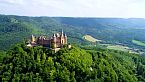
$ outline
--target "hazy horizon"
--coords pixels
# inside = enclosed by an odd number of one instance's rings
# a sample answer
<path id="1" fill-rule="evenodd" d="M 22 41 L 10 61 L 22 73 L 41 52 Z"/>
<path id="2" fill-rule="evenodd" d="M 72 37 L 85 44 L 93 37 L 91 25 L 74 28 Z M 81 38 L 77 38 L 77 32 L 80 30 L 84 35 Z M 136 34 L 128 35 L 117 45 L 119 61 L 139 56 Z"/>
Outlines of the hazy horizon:
<path id="1" fill-rule="evenodd" d="M 131 18 L 125 17 L 88 17 L 90 16 L 86 17 L 88 16 L 83 17 L 79 16 L 81 17 L 77 16 L 79 17 L 75 16 L 74 17 L 72 16 L 27 16 L 26 14 L 26 17 L 57 17 L 64 18 L 62 17 L 67 18 L 114 18 L 118 19 L 116 18 L 127 19 L 145 19 L 145 18 L 140 18 L 142 17 L 138 18 L 140 17 L 129 17 Z M 1 14 L 0 12 L 0 15 L 13 16 L 24 16 L 25 18 L 25 15 L 21 15 L 9 14 Z"/>

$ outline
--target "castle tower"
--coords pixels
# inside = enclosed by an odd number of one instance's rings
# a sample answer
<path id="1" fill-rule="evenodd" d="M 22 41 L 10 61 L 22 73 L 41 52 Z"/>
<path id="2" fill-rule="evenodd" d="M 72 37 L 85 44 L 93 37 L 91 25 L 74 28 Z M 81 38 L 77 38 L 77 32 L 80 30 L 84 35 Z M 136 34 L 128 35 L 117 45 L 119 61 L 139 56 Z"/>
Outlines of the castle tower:
<path id="1" fill-rule="evenodd" d="M 51 47 L 55 49 L 57 47 L 56 44 L 56 35 L 54 34 L 52 38 L 53 38 L 52 41 L 53 39 L 52 46 Z"/>
<path id="2" fill-rule="evenodd" d="M 67 44 L 67 35 L 65 33 L 65 44 Z"/>
<path id="3" fill-rule="evenodd" d="M 35 43 L 36 40 L 34 35 L 32 35 L 31 38 L 31 43 Z"/>
<path id="4" fill-rule="evenodd" d="M 62 30 L 60 38 L 60 43 L 63 47 L 63 45 L 65 42 L 64 37 L 63 30 Z"/>

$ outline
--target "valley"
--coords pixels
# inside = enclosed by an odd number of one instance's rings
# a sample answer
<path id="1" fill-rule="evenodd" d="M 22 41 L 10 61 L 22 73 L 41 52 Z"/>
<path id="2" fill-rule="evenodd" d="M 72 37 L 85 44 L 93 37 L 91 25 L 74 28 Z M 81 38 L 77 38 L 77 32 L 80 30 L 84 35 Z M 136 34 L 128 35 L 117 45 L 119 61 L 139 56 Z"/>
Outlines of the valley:
<path id="1" fill-rule="evenodd" d="M 31 81 L 39 82 L 43 81 L 50 82 L 85 82 L 83 81 L 92 82 L 145 82 L 145 58 L 143 57 L 145 50 L 144 43 L 145 39 L 144 35 L 145 35 L 145 19 L 134 19 L 112 18 L 84 18 L 62 17 L 30 17 L 24 16 L 4 15 L 0 15 L 0 69 L 1 67 L 0 74 L 0 79 L 3 81 L 8 81 L 33 82 Z M 54 33 L 60 32 L 63 28 L 64 32 L 67 34 L 67 43 L 72 45 L 70 48 L 66 46 L 59 48 L 59 51 L 54 53 L 51 48 L 57 48 L 60 43 L 55 44 L 57 39 L 58 42 L 60 37 L 56 37 Z M 41 38 L 43 44 L 35 46 L 33 43 L 38 44 L 42 43 L 33 39 L 31 42 L 31 46 L 26 46 L 26 44 L 31 35 L 33 35 L 37 37 L 42 36 L 48 36 L 46 37 L 54 36 L 50 39 L 46 39 L 45 37 Z M 53 39 L 52 43 L 47 43 L 47 40 L 50 40 Z M 43 43 L 45 40 L 47 44 L 45 48 Z M 47 47 L 52 44 L 54 45 L 50 48 Z M 143 29 L 136 29 L 136 27 L 141 28 Z M 64 42 L 64 39 L 60 39 L 63 40 L 61 44 Z"/>
<path id="2" fill-rule="evenodd" d="M 124 45 L 118 44 L 107 44 L 101 43 L 102 40 L 95 39 L 95 38 L 90 35 L 86 35 L 82 37 L 86 40 L 94 43 L 94 42 L 98 44 L 96 45 L 99 45 L 108 49 L 110 49 L 122 51 L 136 54 L 144 55 L 145 53 L 145 52 L 141 51 L 142 50 L 132 48 Z M 140 46 L 144 46 L 144 43 L 143 43 L 139 41 L 133 40 L 133 44 L 134 43 Z M 92 46 L 94 46 L 93 44 Z M 90 44 L 90 46 L 91 46 L 91 45 Z"/>
<path id="3" fill-rule="evenodd" d="M 94 42 L 98 40 L 102 40 L 103 42 L 101 43 L 110 44 L 118 44 L 125 45 L 132 48 L 138 49 L 144 51 L 145 47 L 143 46 L 137 45 L 131 42 L 134 40 L 145 41 L 145 37 L 143 37 L 145 34 L 145 30 L 143 29 L 136 29 L 136 27 L 141 28 L 145 28 L 145 19 L 133 18 L 126 19 L 120 18 L 85 18 L 61 17 L 28 17 L 24 16 L 6 15 L 0 15 L 0 50 L 5 50 L 13 46 L 17 43 L 25 41 L 32 34 L 36 36 L 43 35 L 51 36 L 51 34 L 55 33 L 62 30 L 63 29 L 69 37 L 68 39 L 70 43 L 76 43 L 82 45 L 87 45 L 90 43 L 82 38 L 85 34 L 86 35 L 85 37 L 89 40 Z M 97 38 L 97 40 L 95 39 L 93 38 Z"/>
<path id="4" fill-rule="evenodd" d="M 133 19 L 113 18 L 85 18 L 57 17 L 32 17 L 18 16 L 0 15 L 0 50 L 4 50 L 8 49 L 16 44 L 16 43 L 23 42 L 33 34 L 33 35 L 38 36 L 43 35 L 52 36 L 51 34 L 55 33 L 62 30 L 63 29 L 69 37 L 68 40 L 70 43 L 82 45 L 89 45 L 92 41 L 94 44 L 97 40 L 97 43 L 104 44 L 111 44 L 107 47 L 110 49 L 118 49 L 123 51 L 139 53 L 143 54 L 144 51 L 145 53 L 145 44 L 138 41 L 145 41 L 145 37 L 143 37 L 145 34 L 145 24 L 145 19 L 137 19 L 139 18 Z M 126 46 L 128 47 L 130 48 L 126 48 Z M 136 28 L 137 26 L 138 28 L 138 29 Z"/>

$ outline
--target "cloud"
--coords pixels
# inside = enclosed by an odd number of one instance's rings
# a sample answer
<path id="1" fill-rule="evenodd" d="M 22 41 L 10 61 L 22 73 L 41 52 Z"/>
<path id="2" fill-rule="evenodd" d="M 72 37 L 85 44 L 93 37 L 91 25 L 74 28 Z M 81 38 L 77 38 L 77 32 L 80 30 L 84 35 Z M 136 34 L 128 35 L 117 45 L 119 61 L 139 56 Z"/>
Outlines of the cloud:
<path id="1" fill-rule="evenodd" d="M 15 4 L 16 5 L 17 4 L 21 5 L 24 4 L 24 0 L 0 0 L 1 4 L 7 4 L 5 5 L 10 4 L 8 5 Z"/>
<path id="2" fill-rule="evenodd" d="M 7 14 L 23 15 L 30 16 L 63 16 L 80 17 L 140 17 L 145 18 L 145 14 L 144 16 L 145 10 L 145 1 L 143 0 L 0 0 L 0 13 Z"/>

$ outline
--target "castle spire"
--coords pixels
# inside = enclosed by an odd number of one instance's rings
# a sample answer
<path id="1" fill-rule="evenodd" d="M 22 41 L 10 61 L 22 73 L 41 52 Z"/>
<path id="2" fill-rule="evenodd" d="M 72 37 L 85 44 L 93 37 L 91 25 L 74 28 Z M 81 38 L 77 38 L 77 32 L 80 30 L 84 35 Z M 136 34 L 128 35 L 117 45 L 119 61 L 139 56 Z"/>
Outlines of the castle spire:
<path id="1" fill-rule="evenodd" d="M 61 33 L 63 34 L 63 28 Z"/>
<path id="2" fill-rule="evenodd" d="M 64 36 L 67 37 L 66 33 Z"/>
<path id="3" fill-rule="evenodd" d="M 62 28 L 61 37 L 64 37 L 63 30 Z"/>

